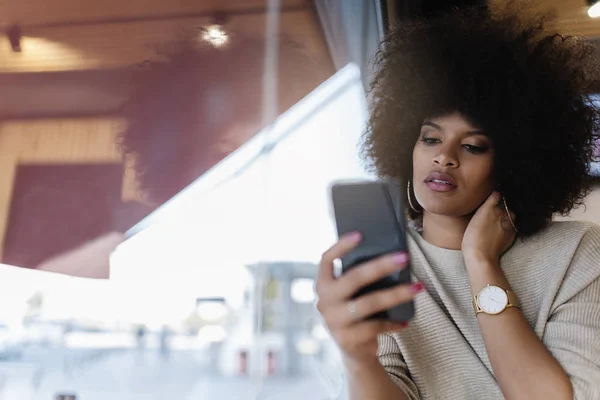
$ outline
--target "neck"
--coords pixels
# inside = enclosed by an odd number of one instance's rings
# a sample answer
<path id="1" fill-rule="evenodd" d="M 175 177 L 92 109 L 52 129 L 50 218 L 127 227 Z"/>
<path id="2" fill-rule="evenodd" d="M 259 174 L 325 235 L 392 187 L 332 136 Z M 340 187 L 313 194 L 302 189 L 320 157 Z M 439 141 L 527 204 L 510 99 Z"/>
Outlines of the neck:
<path id="1" fill-rule="evenodd" d="M 423 216 L 423 238 L 428 242 L 438 247 L 451 250 L 461 250 L 463 237 L 471 218 L 465 217 L 452 217 L 433 214 L 425 212 Z"/>

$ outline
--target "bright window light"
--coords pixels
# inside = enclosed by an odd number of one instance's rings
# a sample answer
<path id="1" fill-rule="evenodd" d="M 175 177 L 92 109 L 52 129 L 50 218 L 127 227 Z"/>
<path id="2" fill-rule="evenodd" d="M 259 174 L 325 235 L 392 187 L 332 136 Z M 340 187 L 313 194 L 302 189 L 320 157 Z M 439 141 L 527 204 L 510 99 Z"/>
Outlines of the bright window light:
<path id="1" fill-rule="evenodd" d="M 315 325 L 311 332 L 312 336 L 318 340 L 326 340 L 330 338 L 330 335 L 326 328 L 321 324 Z"/>
<path id="2" fill-rule="evenodd" d="M 596 2 L 595 4 L 591 6 L 588 10 L 588 13 L 589 17 L 593 18 L 597 18 L 600 17 L 600 2 Z"/>
<path id="3" fill-rule="evenodd" d="M 224 327 L 216 325 L 209 325 L 201 328 L 198 333 L 198 338 L 205 342 L 219 342 L 223 341 L 226 337 L 227 333 Z"/>
<path id="4" fill-rule="evenodd" d="M 303 355 L 313 355 L 317 354 L 320 349 L 320 344 L 313 339 L 309 338 L 304 338 L 297 341 L 295 348 L 296 347 L 297 352 Z"/>
<path id="5" fill-rule="evenodd" d="M 197 306 L 197 310 L 200 317 L 205 320 L 209 321 L 213 321 L 221 319 L 227 315 L 227 309 L 225 305 L 221 302 L 203 302 Z"/>
<path id="6" fill-rule="evenodd" d="M 292 281 L 291 286 L 291 296 L 294 301 L 298 303 L 312 303 L 315 299 L 314 284 L 314 280 L 310 279 L 300 278 Z"/>

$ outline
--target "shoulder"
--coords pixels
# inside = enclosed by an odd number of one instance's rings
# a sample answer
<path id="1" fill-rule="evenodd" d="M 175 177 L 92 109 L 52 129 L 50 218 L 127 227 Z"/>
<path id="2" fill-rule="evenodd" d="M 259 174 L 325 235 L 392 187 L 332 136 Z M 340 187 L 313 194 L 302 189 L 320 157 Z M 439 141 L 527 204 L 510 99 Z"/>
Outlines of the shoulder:
<path id="1" fill-rule="evenodd" d="M 407 230 L 406 228 L 406 233 L 405 237 L 410 250 L 414 247 L 418 247 L 418 242 L 417 237 L 419 236 L 419 232 L 417 230 L 414 225 L 409 224 Z"/>
<path id="2" fill-rule="evenodd" d="M 538 236 L 544 238 L 560 237 L 566 235 L 574 235 L 578 237 L 583 237 L 586 233 L 591 232 L 600 233 L 600 226 L 588 221 L 554 221 L 549 223 L 547 227 L 532 237 Z"/>
<path id="3" fill-rule="evenodd" d="M 587 221 L 554 221 L 541 231 L 533 236 L 523 239 L 522 244 L 528 251 L 544 251 L 544 253 L 562 253 L 579 250 L 580 246 L 588 247 L 592 245 L 600 240 L 600 226 Z"/>
<path id="4" fill-rule="evenodd" d="M 541 235 L 542 241 L 547 245 L 543 247 L 552 254 L 552 260 L 566 258 L 567 262 L 560 288 L 555 300 L 559 304 L 566 301 L 600 279 L 600 226 L 592 223 L 580 221 L 570 221 L 566 222 L 553 222 Z"/>
<path id="5" fill-rule="evenodd" d="M 590 222 L 580 221 L 562 221 L 551 223 L 539 233 L 521 240 L 517 239 L 512 254 L 518 258 L 536 260 L 545 260 L 546 264 L 552 264 L 556 267 L 562 264 L 565 268 L 585 268 L 600 264 L 600 226 Z M 599 271 L 600 268 L 593 268 Z"/>
<path id="6" fill-rule="evenodd" d="M 506 267 L 506 272 L 515 276 L 520 280 L 525 280 L 542 285 L 550 292 L 557 290 L 561 287 L 571 287 L 575 290 L 596 279 L 600 273 L 600 226 L 587 222 L 577 221 L 551 222 L 545 229 L 529 237 L 516 240 L 514 246 L 503 257 L 503 262 Z"/>
<path id="7" fill-rule="evenodd" d="M 578 249 L 578 253 L 591 251 L 596 253 L 597 257 L 594 260 L 600 264 L 600 225 L 589 222 L 577 221 L 572 222 L 563 222 L 563 224 L 573 225 L 576 229 L 577 235 L 580 239 Z"/>
<path id="8" fill-rule="evenodd" d="M 579 287 L 581 286 L 586 287 L 593 282 L 600 280 L 600 226 L 590 223 L 579 222 L 580 227 L 577 233 L 578 243 L 571 259 L 570 265 L 565 278 L 564 285 L 571 283 L 575 286 Z"/>

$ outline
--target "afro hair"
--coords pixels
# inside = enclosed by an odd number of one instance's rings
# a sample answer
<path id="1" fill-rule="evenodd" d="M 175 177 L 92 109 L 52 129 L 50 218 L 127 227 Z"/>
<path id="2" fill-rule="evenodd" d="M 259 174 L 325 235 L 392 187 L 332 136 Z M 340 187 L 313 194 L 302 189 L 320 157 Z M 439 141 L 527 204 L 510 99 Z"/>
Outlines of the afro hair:
<path id="1" fill-rule="evenodd" d="M 384 41 L 375 61 L 375 71 L 371 89 L 372 103 L 368 128 L 364 137 L 363 152 L 370 166 L 378 175 L 392 177 L 404 182 L 412 178 L 412 153 L 423 119 L 458 112 L 482 128 L 495 144 L 494 173 L 497 187 L 516 216 L 517 229 L 524 236 L 532 235 L 545 227 L 555 213 L 567 215 L 574 207 L 582 204 L 591 187 L 590 164 L 594 157 L 594 141 L 599 139 L 599 110 L 589 99 L 597 82 L 596 46 L 582 38 L 563 36 L 548 30 L 548 16 L 537 15 L 525 18 L 513 6 L 493 12 L 480 8 L 456 11 L 433 19 L 400 22 Z M 407 209 L 412 218 L 419 217 L 414 211 Z"/>

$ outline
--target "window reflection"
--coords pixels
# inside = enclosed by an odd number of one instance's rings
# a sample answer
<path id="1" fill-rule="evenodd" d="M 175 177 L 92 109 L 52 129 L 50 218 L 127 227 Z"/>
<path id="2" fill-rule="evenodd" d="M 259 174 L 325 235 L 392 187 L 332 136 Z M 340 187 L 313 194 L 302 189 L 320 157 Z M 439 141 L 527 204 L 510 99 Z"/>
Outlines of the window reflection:
<path id="1" fill-rule="evenodd" d="M 34 393 L 54 393 L 76 389 L 79 396 L 111 392 L 111 396 L 144 391 L 150 375 L 162 374 L 153 390 L 181 398 L 203 392 L 226 399 L 231 390 L 272 396 L 283 391 L 292 396 L 309 392 L 326 399 L 341 391 L 341 378 L 337 351 L 314 309 L 314 278 L 321 249 L 335 238 L 326 192 L 332 180 L 365 175 L 355 151 L 367 113 L 359 70 L 350 66 L 325 83 L 268 128 L 275 145 L 265 151 L 261 133 L 132 229 L 127 239 L 111 257 L 111 280 L 90 280 L 21 269 L 6 269 L 10 273 L 21 272 L 21 286 L 10 284 L 1 292 L 10 297 L 11 307 L 4 307 L 1 318 L 5 326 L 5 375 L 11 392 L 19 384 Z M 31 374 L 17 379 L 13 363 L 31 366 Z"/>
<path id="2" fill-rule="evenodd" d="M 222 324 L 227 333 L 223 341 L 211 347 L 218 354 L 215 373 L 234 382 L 245 382 L 269 395 L 284 377 L 291 388 L 306 385 L 317 395 L 330 396 L 342 386 L 337 351 L 314 309 L 314 279 L 321 250 L 336 238 L 329 207 L 328 188 L 335 179 L 366 177 L 356 151 L 366 118 L 366 106 L 359 70 L 349 65 L 278 119 L 267 131 L 274 144 L 265 148 L 262 132 L 131 230 L 132 238 L 119 247 L 112 260 L 113 281 L 135 281 L 142 274 L 148 279 L 176 282 L 177 290 L 200 290 L 213 296 L 221 296 L 231 308 L 231 319 Z"/>
<path id="3" fill-rule="evenodd" d="M 17 43 L 21 51 L 16 54 L 14 45 L 0 49 L 0 84 L 5 100 L 0 100 L 0 161 L 3 171 L 0 181 L 0 239 L 3 262 L 13 265 L 0 268 L 0 395 L 1 399 L 77 399 L 231 398 L 231 393 L 250 399 L 258 395 L 263 379 L 278 377 L 284 365 L 292 365 L 300 355 L 312 356 L 321 350 L 310 337 L 312 304 L 305 294 L 307 282 L 299 283 L 301 303 L 289 305 L 306 313 L 301 335 L 284 345 L 280 332 L 288 317 L 257 313 L 257 284 L 263 277 L 250 267 L 264 256 L 264 244 L 254 249 L 235 234 L 228 239 L 224 227 L 237 214 L 220 211 L 218 196 L 182 196 L 187 205 L 171 207 L 184 218 L 152 223 L 125 237 L 124 232 L 205 173 L 265 129 L 261 101 L 265 46 L 266 2 L 262 0 L 220 2 L 218 11 L 213 1 L 171 4 L 155 0 L 138 4 L 104 3 L 101 8 L 85 1 L 77 12 L 57 3 L 54 8 L 41 10 L 39 2 L 0 4 L 0 13 L 19 23 Z M 285 0 L 281 6 L 277 71 L 281 83 L 274 110 L 278 114 L 286 111 L 335 72 L 313 7 L 305 0 Z M 246 188 L 238 186 L 237 201 L 245 197 L 245 213 L 256 220 L 239 219 L 239 226 L 262 219 L 266 170 L 260 160 L 249 185 L 257 193 L 246 197 Z M 270 319 L 272 323 L 257 345 L 256 335 Z M 271 299 L 274 310 L 283 293 L 280 289 Z M 256 241 L 268 228 L 259 226 Z M 229 211 L 238 208 L 231 198 Z M 303 262 L 313 272 L 315 264 Z"/>

